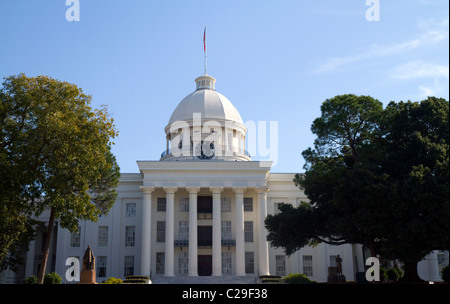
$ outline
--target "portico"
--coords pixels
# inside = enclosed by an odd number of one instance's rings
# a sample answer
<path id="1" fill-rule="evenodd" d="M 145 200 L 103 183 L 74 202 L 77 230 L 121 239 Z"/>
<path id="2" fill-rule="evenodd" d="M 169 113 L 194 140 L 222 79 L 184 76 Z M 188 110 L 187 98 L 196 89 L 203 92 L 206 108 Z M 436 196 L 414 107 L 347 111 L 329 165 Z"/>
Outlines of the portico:
<path id="1" fill-rule="evenodd" d="M 266 177 L 270 169 L 270 163 L 252 162 L 218 162 L 211 169 L 211 162 L 207 165 L 203 162 L 179 162 L 175 168 L 168 162 L 143 161 L 138 163 L 143 179 L 141 190 L 144 194 L 142 218 L 142 253 L 141 274 L 155 273 L 157 260 L 151 255 L 158 251 L 155 247 L 162 249 L 161 242 L 155 241 L 160 231 L 151 231 L 155 226 L 147 223 L 156 222 L 160 219 L 165 219 L 164 254 L 164 276 L 186 275 L 191 276 L 205 275 L 205 266 L 207 275 L 218 276 L 227 275 L 246 276 L 246 269 L 251 269 L 260 274 L 268 274 L 268 246 L 264 224 L 264 220 L 267 213 L 267 184 Z M 160 205 L 165 201 L 165 212 L 157 212 L 164 209 Z M 187 273 L 183 266 L 187 259 Z M 199 266 L 202 270 L 199 275 Z M 231 269 L 227 268 L 227 262 Z"/>

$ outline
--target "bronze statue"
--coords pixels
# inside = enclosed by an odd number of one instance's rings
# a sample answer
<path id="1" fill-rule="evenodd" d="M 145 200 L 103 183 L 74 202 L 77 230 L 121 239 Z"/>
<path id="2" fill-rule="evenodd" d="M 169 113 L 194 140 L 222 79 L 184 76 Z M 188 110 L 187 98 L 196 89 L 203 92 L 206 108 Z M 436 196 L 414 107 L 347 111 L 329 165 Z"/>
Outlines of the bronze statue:
<path id="1" fill-rule="evenodd" d="M 337 255 L 336 260 L 337 271 L 337 275 L 342 275 L 342 258 L 340 258 L 340 255 Z"/>
<path id="2" fill-rule="evenodd" d="M 83 257 L 82 270 L 95 270 L 95 258 L 92 250 L 88 244 L 88 246 Z"/>

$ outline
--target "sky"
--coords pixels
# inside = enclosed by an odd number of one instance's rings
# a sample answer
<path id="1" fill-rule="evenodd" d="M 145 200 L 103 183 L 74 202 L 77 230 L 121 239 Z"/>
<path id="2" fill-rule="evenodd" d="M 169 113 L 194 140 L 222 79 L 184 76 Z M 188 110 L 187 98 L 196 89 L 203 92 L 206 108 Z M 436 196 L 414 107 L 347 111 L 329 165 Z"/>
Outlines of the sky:
<path id="1" fill-rule="evenodd" d="M 320 116 L 320 106 L 325 100 L 341 94 L 369 95 L 386 105 L 391 101 L 419 101 L 431 96 L 449 99 L 449 5 L 447 0 L 316 0 L 312 1 L 262 0 L 253 1 L 215 0 L 164 1 L 144 0 L 85 0 L 71 1 L 61 0 L 0 0 L 0 78 L 23 73 L 30 77 L 45 75 L 75 84 L 92 97 L 92 107 L 97 108 L 106 105 L 120 135 L 114 141 L 113 152 L 123 173 L 139 172 L 136 160 L 158 160 L 166 147 L 164 129 L 173 111 L 182 99 L 196 89 L 194 79 L 204 73 L 203 32 L 207 26 L 208 74 L 216 78 L 216 90 L 226 96 L 240 112 L 243 121 L 267 124 L 267 146 L 277 151 L 268 156 L 258 149 L 252 156 L 252 160 L 276 160 L 271 172 L 304 172 L 301 151 L 313 146 L 315 136 L 310 130 L 313 120 Z M 271 122 L 277 125 L 276 139 L 270 137 Z M 79 20 L 68 21 L 76 17 L 79 11 Z"/>

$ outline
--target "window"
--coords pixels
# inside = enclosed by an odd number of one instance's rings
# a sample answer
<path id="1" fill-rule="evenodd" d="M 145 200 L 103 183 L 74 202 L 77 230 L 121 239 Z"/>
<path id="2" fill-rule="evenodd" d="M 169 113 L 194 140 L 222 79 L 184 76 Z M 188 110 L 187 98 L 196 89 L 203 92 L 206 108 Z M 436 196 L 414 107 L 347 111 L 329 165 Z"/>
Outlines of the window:
<path id="1" fill-rule="evenodd" d="M 134 256 L 125 256 L 124 269 L 124 277 L 134 275 Z"/>
<path id="2" fill-rule="evenodd" d="M 165 261 L 165 253 L 163 252 L 157 252 L 156 255 L 156 274 L 164 274 L 165 268 L 164 269 Z"/>
<path id="3" fill-rule="evenodd" d="M 232 256 L 231 252 L 222 252 L 222 274 L 225 275 L 231 275 L 232 273 Z"/>
<path id="4" fill-rule="evenodd" d="M 70 247 L 80 247 L 80 238 L 81 228 L 82 227 L 78 226 L 78 231 L 72 232 L 71 231 Z"/>
<path id="5" fill-rule="evenodd" d="M 179 204 L 179 212 L 189 212 L 189 198 L 187 197 L 182 197 L 181 199 L 180 197 Z"/>
<path id="6" fill-rule="evenodd" d="M 188 253 L 186 252 L 181 252 L 179 255 L 179 260 L 178 258 L 179 266 L 178 264 L 179 274 L 182 275 L 187 275 L 188 273 Z"/>
<path id="7" fill-rule="evenodd" d="M 244 211 L 247 212 L 252 212 L 253 210 L 253 198 L 251 197 L 248 197 L 244 198 Z"/>
<path id="8" fill-rule="evenodd" d="M 337 255 L 330 255 L 330 267 L 337 267 L 337 265 L 336 261 Z"/>
<path id="9" fill-rule="evenodd" d="M 229 197 L 222 197 L 221 202 L 221 212 L 231 212 L 231 198 Z"/>
<path id="10" fill-rule="evenodd" d="M 245 221 L 244 224 L 244 236 L 245 242 L 253 242 L 253 222 L 251 221 Z"/>
<path id="11" fill-rule="evenodd" d="M 159 221 L 161 222 L 157 222 L 157 242 L 165 242 L 165 221 Z"/>
<path id="12" fill-rule="evenodd" d="M 189 238 L 189 222 L 187 221 L 180 221 L 179 224 L 179 240 L 188 240 Z"/>
<path id="13" fill-rule="evenodd" d="M 107 247 L 108 245 L 108 226 L 99 226 L 98 229 L 98 247 Z"/>
<path id="14" fill-rule="evenodd" d="M 312 256 L 310 255 L 303 255 L 303 274 L 304 274 L 309 277 L 312 277 L 313 275 L 313 267 Z"/>
<path id="15" fill-rule="evenodd" d="M 107 258 L 107 257 L 108 256 L 98 256 L 96 259 L 96 273 L 98 277 L 106 277 Z"/>
<path id="16" fill-rule="evenodd" d="M 126 206 L 126 217 L 135 217 L 136 211 L 136 203 L 127 203 Z"/>
<path id="17" fill-rule="evenodd" d="M 254 252 L 245 252 L 245 268 L 246 274 L 253 274 L 254 272 Z"/>
<path id="18" fill-rule="evenodd" d="M 224 240 L 231 240 L 231 221 L 222 221 L 221 224 L 221 239 Z"/>
<path id="19" fill-rule="evenodd" d="M 282 277 L 286 276 L 286 256 L 284 255 L 276 255 L 276 275 L 278 276 L 282 276 Z"/>
<path id="20" fill-rule="evenodd" d="M 135 226 L 126 226 L 125 236 L 125 247 L 134 247 L 135 245 Z"/>
<path id="21" fill-rule="evenodd" d="M 232 133 L 228 133 L 227 142 L 227 147 L 228 151 L 231 151 L 233 142 L 233 135 Z"/>
<path id="22" fill-rule="evenodd" d="M 158 197 L 157 200 L 157 211 L 160 212 L 165 212 L 166 210 L 166 198 L 164 197 Z"/>
<path id="23" fill-rule="evenodd" d="M 439 273 L 442 273 L 443 268 L 447 265 L 448 265 L 448 258 L 447 258 L 445 253 L 439 253 L 437 254 L 437 258 Z"/>

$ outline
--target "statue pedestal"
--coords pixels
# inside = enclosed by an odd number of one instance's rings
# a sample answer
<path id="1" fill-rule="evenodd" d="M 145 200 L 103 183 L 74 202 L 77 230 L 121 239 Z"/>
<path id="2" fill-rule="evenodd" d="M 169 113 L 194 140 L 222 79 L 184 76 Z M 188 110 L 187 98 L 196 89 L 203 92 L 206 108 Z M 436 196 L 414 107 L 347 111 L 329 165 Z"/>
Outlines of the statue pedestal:
<path id="1" fill-rule="evenodd" d="M 96 281 L 96 274 L 95 270 L 82 270 L 81 272 L 80 279 L 80 283 L 78 284 L 97 284 Z"/>
<path id="2" fill-rule="evenodd" d="M 346 277 L 342 274 L 338 274 L 337 271 L 337 267 L 328 267 L 328 274 L 327 281 L 331 283 L 339 283 L 346 282 Z"/>

